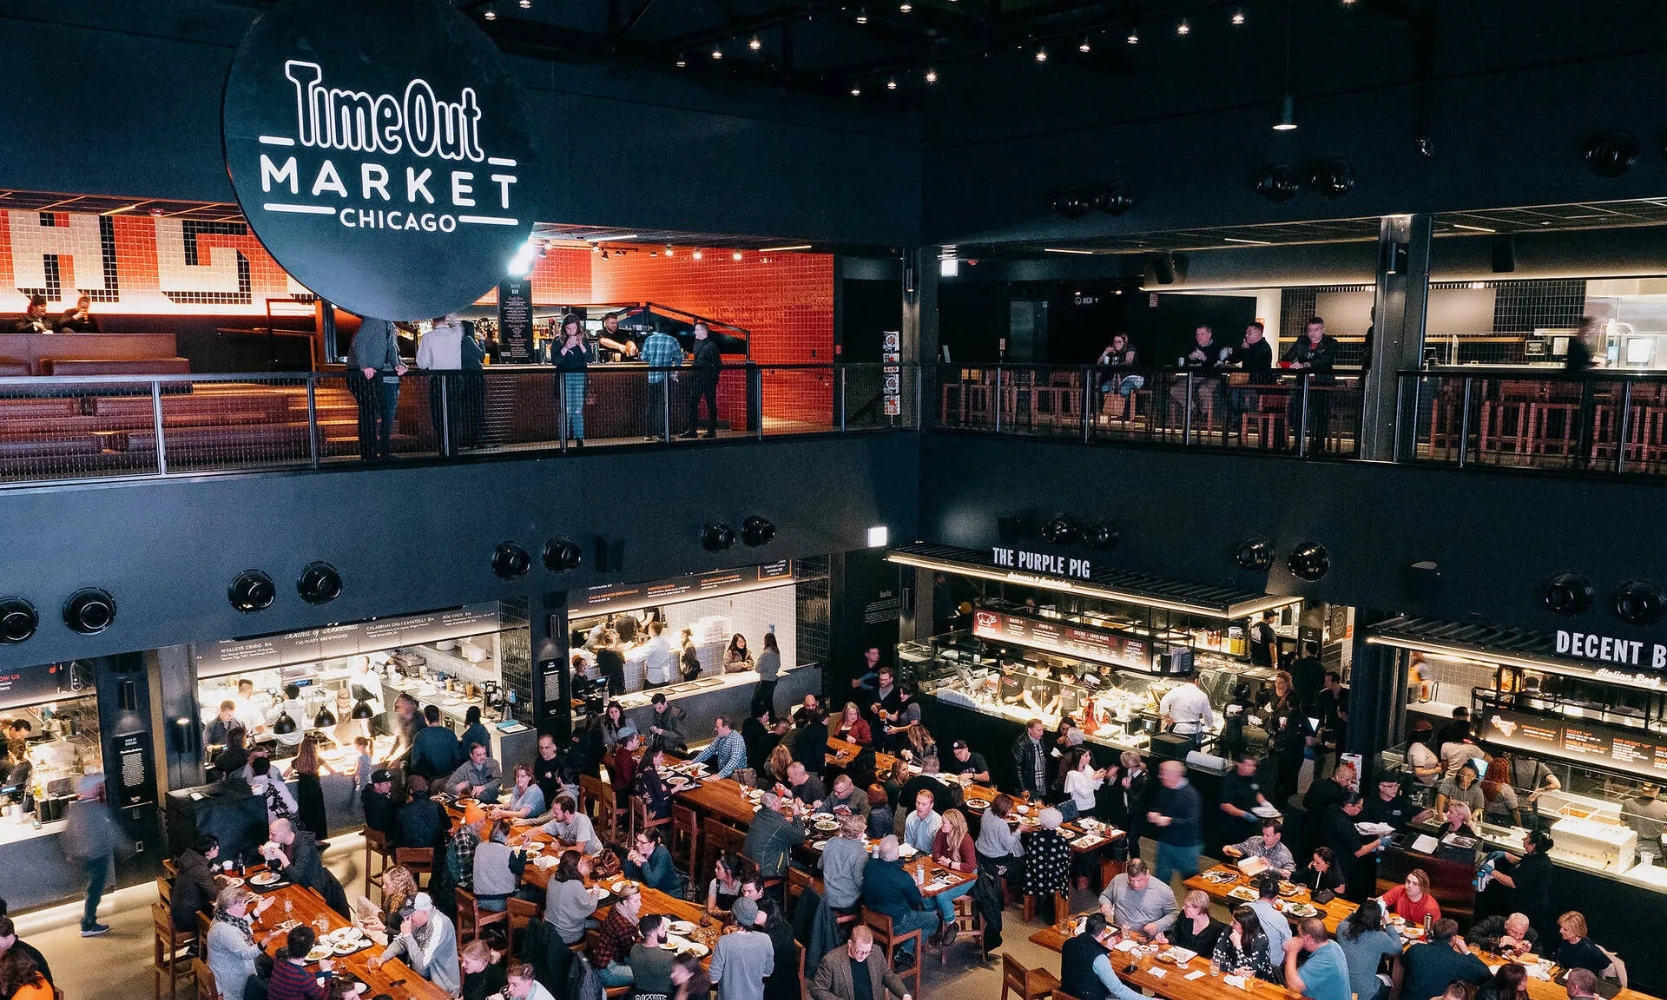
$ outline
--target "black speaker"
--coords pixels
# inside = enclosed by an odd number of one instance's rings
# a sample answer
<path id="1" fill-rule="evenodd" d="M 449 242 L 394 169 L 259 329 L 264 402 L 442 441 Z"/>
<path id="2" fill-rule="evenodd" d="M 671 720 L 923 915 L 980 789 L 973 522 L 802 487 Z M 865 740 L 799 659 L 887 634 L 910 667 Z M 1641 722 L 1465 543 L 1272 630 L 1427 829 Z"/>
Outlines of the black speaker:
<path id="1" fill-rule="evenodd" d="M 1235 563 L 1242 569 L 1249 571 L 1260 571 L 1268 569 L 1271 565 L 1273 557 L 1273 549 L 1270 543 L 1263 539 L 1247 539 L 1239 544 L 1234 555 Z"/>
<path id="2" fill-rule="evenodd" d="M 1516 266 L 1514 252 L 1514 237 L 1510 234 L 1497 234 L 1491 239 L 1492 272 L 1497 273 L 1507 273 L 1514 272 Z"/>
<path id="3" fill-rule="evenodd" d="M 306 566 L 297 582 L 297 590 L 302 599 L 309 604 L 320 605 L 333 601 L 342 594 L 343 582 L 338 571 L 327 562 L 316 561 Z"/>
<path id="4" fill-rule="evenodd" d="M 1648 581 L 1634 580 L 1623 584 L 1615 593 L 1614 606 L 1617 615 L 1631 625 L 1648 626 L 1660 621 L 1667 606 L 1667 598 L 1660 587 Z"/>
<path id="5" fill-rule="evenodd" d="M 228 590 L 228 600 L 238 611 L 245 613 L 253 613 L 268 608 L 274 603 L 276 592 L 275 584 L 266 573 L 256 570 L 248 570 L 239 574 L 232 582 Z"/>
<path id="6" fill-rule="evenodd" d="M 760 516 L 754 515 L 746 518 L 743 523 L 742 534 L 742 541 L 750 547 L 758 547 L 768 544 L 775 536 L 775 527 L 772 522 Z"/>
<path id="7" fill-rule="evenodd" d="M 1108 550 L 1113 549 L 1117 546 L 1120 539 L 1120 534 L 1118 529 L 1108 522 L 1100 522 L 1091 526 L 1084 531 L 1084 539 L 1090 547 L 1100 550 Z"/>
<path id="8" fill-rule="evenodd" d="M 1631 132 L 1618 129 L 1610 129 L 1598 133 L 1589 139 L 1584 150 L 1584 156 L 1590 170 L 1597 176 L 1610 179 L 1619 177 L 1628 172 L 1635 163 L 1641 150 L 1641 144 Z"/>
<path id="9" fill-rule="evenodd" d="M 516 543 L 506 541 L 498 545 L 494 551 L 491 564 L 494 574 L 503 579 L 512 579 L 523 575 L 530 569 L 531 557 L 525 549 Z"/>
<path id="10" fill-rule="evenodd" d="M 1155 255 L 1150 259 L 1155 279 L 1157 283 L 1165 285 L 1175 284 L 1176 272 L 1172 256 L 1165 254 Z"/>
<path id="11" fill-rule="evenodd" d="M 543 551 L 543 562 L 546 568 L 553 572 L 566 572 L 576 568 L 582 563 L 582 550 L 576 542 L 564 536 L 557 536 L 548 540 Z"/>
<path id="12" fill-rule="evenodd" d="M 735 531 L 723 521 L 710 521 L 703 528 L 701 538 L 703 548 L 710 552 L 721 552 L 732 547 L 735 540 Z"/>
<path id="13" fill-rule="evenodd" d="M 87 588 L 74 593 L 64 606 L 64 620 L 71 629 L 79 633 L 89 635 L 101 633 L 112 624 L 116 613 L 115 601 L 107 592 L 94 588 Z"/>
<path id="14" fill-rule="evenodd" d="M 625 542 L 624 538 L 597 536 L 595 544 L 595 567 L 598 572 L 617 572 L 623 568 L 623 555 Z"/>
<path id="15" fill-rule="evenodd" d="M 8 597 L 0 600 L 0 644 L 16 644 L 26 641 L 34 635 L 38 627 L 39 620 L 37 611 L 29 601 L 20 597 Z"/>
<path id="16" fill-rule="evenodd" d="M 1075 520 L 1067 514 L 1058 513 L 1045 524 L 1042 530 L 1042 536 L 1048 543 L 1058 546 L 1066 546 L 1074 544 L 1079 539 L 1079 529 Z"/>
<path id="17" fill-rule="evenodd" d="M 1305 541 L 1297 546 L 1289 556 L 1287 564 L 1292 574 L 1301 579 L 1312 582 L 1323 578 L 1330 569 L 1330 555 L 1325 547 L 1312 541 Z"/>
<path id="18" fill-rule="evenodd" d="M 1557 614 L 1568 615 L 1578 614 L 1590 607 L 1594 596 L 1592 585 L 1585 578 L 1573 573 L 1561 573 L 1550 579 L 1544 586 L 1542 592 L 1542 603 L 1547 610 Z"/>

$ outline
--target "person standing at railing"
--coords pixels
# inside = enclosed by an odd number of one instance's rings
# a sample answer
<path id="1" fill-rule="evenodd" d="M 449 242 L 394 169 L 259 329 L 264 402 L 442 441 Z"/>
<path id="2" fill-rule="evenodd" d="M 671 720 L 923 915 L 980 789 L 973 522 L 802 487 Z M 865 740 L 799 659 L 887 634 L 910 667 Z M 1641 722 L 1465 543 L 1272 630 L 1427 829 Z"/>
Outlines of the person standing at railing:
<path id="1" fill-rule="evenodd" d="M 1304 334 L 1284 354 L 1285 367 L 1299 374 L 1299 383 L 1288 407 L 1288 418 L 1294 439 L 1302 433 L 1303 395 L 1300 379 L 1307 375 L 1307 426 L 1315 451 L 1323 450 L 1329 437 L 1331 388 L 1335 383 L 1334 369 L 1338 347 L 1337 341 L 1327 333 L 1324 318 L 1313 316 L 1307 320 Z"/>
<path id="2" fill-rule="evenodd" d="M 454 313 L 434 320 L 431 329 L 420 339 L 416 358 L 418 367 L 429 374 L 429 403 L 432 425 L 438 441 L 439 453 L 446 458 L 455 454 L 462 419 L 461 390 L 462 345 L 463 333 L 460 317 Z"/>
<path id="3" fill-rule="evenodd" d="M 668 419 L 669 413 L 667 395 L 669 379 L 675 382 L 677 375 L 664 369 L 681 367 L 683 360 L 682 348 L 676 337 L 657 329 L 643 341 L 641 357 L 648 366 L 648 427 L 658 429 L 647 436 L 647 440 L 654 441 L 669 436 Z"/>
<path id="4" fill-rule="evenodd" d="M 481 345 L 473 321 L 462 320 L 458 323 L 461 331 L 460 343 L 461 385 L 457 441 L 460 450 L 478 448 L 481 431 L 485 422 L 486 388 L 484 370 L 486 353 Z"/>
<path id="5" fill-rule="evenodd" d="M 711 337 L 706 323 L 697 321 L 694 325 L 694 345 L 692 361 L 691 391 L 688 400 L 688 429 L 681 437 L 692 439 L 697 436 L 699 405 L 703 398 L 707 404 L 708 426 L 706 437 L 717 438 L 717 392 L 720 376 L 721 352 Z"/>
<path id="6" fill-rule="evenodd" d="M 392 323 L 383 319 L 364 317 L 353 340 L 347 357 L 347 384 L 358 405 L 358 427 L 361 458 L 368 462 L 389 458 L 391 454 L 391 437 L 396 414 L 401 377 L 408 371 L 399 354 L 397 333 Z"/>
<path id="7" fill-rule="evenodd" d="M 559 351 L 555 361 L 559 374 L 557 389 L 563 406 L 561 435 L 564 441 L 569 438 L 575 439 L 575 448 L 583 449 L 585 436 L 584 407 L 588 380 L 587 371 L 590 353 L 582 322 L 576 314 L 569 313 L 563 316 L 560 326 Z"/>

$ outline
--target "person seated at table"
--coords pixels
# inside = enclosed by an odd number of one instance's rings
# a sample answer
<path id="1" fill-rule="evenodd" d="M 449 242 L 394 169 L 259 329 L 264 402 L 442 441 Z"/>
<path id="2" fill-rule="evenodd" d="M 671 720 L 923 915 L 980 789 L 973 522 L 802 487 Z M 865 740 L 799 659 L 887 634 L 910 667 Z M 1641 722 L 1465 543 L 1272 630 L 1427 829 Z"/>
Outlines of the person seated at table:
<path id="1" fill-rule="evenodd" d="M 617 894 L 609 915 L 602 923 L 589 949 L 590 960 L 605 988 L 610 988 L 630 985 L 634 980 L 632 969 L 627 960 L 638 939 L 638 924 L 643 896 L 634 884 L 625 884 Z"/>
<path id="2" fill-rule="evenodd" d="M 840 818 L 848 816 L 856 816 L 866 825 L 871 808 L 867 795 L 859 791 L 854 782 L 848 774 L 842 774 L 834 780 L 831 793 L 822 800 L 822 808 Z"/>
<path id="3" fill-rule="evenodd" d="M 495 803 L 500 796 L 502 785 L 502 766 L 498 761 L 489 757 L 485 746 L 477 743 L 470 746 L 468 758 L 447 780 L 447 785 L 453 793 L 459 796 L 474 798 L 484 803 Z"/>
<path id="4" fill-rule="evenodd" d="M 718 716 L 714 721 L 714 740 L 692 759 L 691 764 L 710 764 L 717 778 L 729 778 L 734 771 L 747 766 L 748 760 L 747 748 L 741 735 L 732 729 L 726 716 Z"/>
<path id="5" fill-rule="evenodd" d="M 912 805 L 921 791 L 927 792 L 933 799 L 932 810 L 940 814 L 950 808 L 960 808 L 963 801 L 963 792 L 959 782 L 946 782 L 941 776 L 941 759 L 934 754 L 921 759 L 921 773 L 907 779 L 899 791 L 899 803 L 905 805 Z"/>
<path id="6" fill-rule="evenodd" d="M 939 943 L 946 945 L 953 943 L 956 931 L 954 900 L 972 891 L 976 883 L 977 861 L 973 838 L 969 835 L 965 816 L 959 809 L 948 809 L 943 814 L 941 824 L 933 839 L 930 855 L 938 864 L 952 871 L 969 877 L 960 884 L 945 890 L 933 897 L 944 924 Z"/>
<path id="7" fill-rule="evenodd" d="M 1289 880 L 1308 889 L 1311 895 L 1323 891 L 1337 892 L 1344 882 L 1341 870 L 1337 863 L 1335 853 L 1328 847 L 1322 846 L 1315 849 L 1309 864 L 1291 875 Z"/>
<path id="8" fill-rule="evenodd" d="M 501 819 L 529 819 L 544 812 L 546 805 L 543 793 L 537 784 L 532 766 L 528 764 L 516 764 L 513 770 L 513 783 L 508 802 L 491 810 L 491 817 Z"/>
<path id="9" fill-rule="evenodd" d="M 1441 907 L 1430 891 L 1431 881 L 1428 873 L 1421 869 L 1413 869 L 1407 875 L 1403 883 L 1392 888 L 1383 894 L 1382 901 L 1386 910 L 1405 919 L 1413 926 L 1423 926 L 1427 918 L 1432 922 L 1441 919 Z"/>
<path id="10" fill-rule="evenodd" d="M 1114 877 L 1100 896 L 1100 912 L 1117 927 L 1150 936 L 1166 933 L 1175 923 L 1179 913 L 1174 892 L 1170 885 L 1154 878 L 1143 859 L 1133 858 L 1128 862 L 1124 871 Z"/>
<path id="11" fill-rule="evenodd" d="M 1465 934 L 1467 942 L 1485 951 L 1504 956 L 1519 952 L 1535 953 L 1538 949 L 1540 937 L 1525 914 L 1514 913 L 1507 915 L 1492 915 L 1478 922 Z"/>
<path id="12" fill-rule="evenodd" d="M 1496 968 L 1492 978 L 1478 989 L 1475 995 L 1475 1000 L 1529 1000 L 1527 967 L 1515 962 L 1506 962 Z M 1571 988 L 1567 993 L 1571 998 L 1577 994 Z"/>
<path id="13" fill-rule="evenodd" d="M 1294 991 L 1313 1000 L 1351 1000 L 1350 976 L 1346 958 L 1340 946 L 1332 940 L 1323 920 L 1317 917 L 1309 917 L 1301 922 L 1298 934 L 1285 944 L 1284 969 L 1283 976 L 1288 991 Z M 1303 961 L 1299 970 L 1299 957 Z"/>
<path id="14" fill-rule="evenodd" d="M 634 844 L 622 868 L 630 878 L 638 880 L 648 887 L 675 896 L 681 896 L 682 881 L 676 869 L 669 849 L 663 844 L 659 828 L 650 827 L 638 832 L 634 838 Z"/>
<path id="15" fill-rule="evenodd" d="M 394 847 L 436 849 L 442 847 L 449 834 L 451 821 L 449 815 L 441 805 L 430 798 L 429 782 L 420 775 L 412 775 L 408 781 L 409 801 L 398 811 Z"/>
<path id="16" fill-rule="evenodd" d="M 780 878 L 785 875 L 792 849 L 805 842 L 807 834 L 804 824 L 793 816 L 794 800 L 766 792 L 763 797 L 763 808 L 755 814 L 743 842 L 742 853 L 757 866 L 758 872 L 765 878 Z"/>
<path id="17" fill-rule="evenodd" d="M 761 787 L 768 787 L 777 784 L 784 784 L 787 780 L 787 772 L 794 761 L 792 744 L 785 739 L 772 748 L 764 765 L 757 775 L 757 781 Z"/>
<path id="18" fill-rule="evenodd" d="M 56 321 L 55 328 L 56 332 L 100 332 L 99 323 L 90 313 L 90 297 L 83 293 L 77 299 L 73 308 L 64 311 Z"/>
<path id="19" fill-rule="evenodd" d="M 509 897 L 518 895 L 518 887 L 528 859 L 524 851 L 512 849 L 509 844 L 510 822 L 506 819 L 494 822 L 487 838 L 477 844 L 473 856 L 471 883 L 480 910 L 491 912 L 504 912 Z"/>
<path id="20" fill-rule="evenodd" d="M 551 807 L 550 818 L 540 829 L 564 844 L 571 844 L 580 848 L 586 856 L 595 856 L 601 852 L 603 845 L 589 817 L 579 810 L 574 800 L 564 795 L 557 798 Z"/>
<path id="21" fill-rule="evenodd" d="M 922 789 L 913 797 L 914 809 L 906 815 L 903 824 L 903 836 L 905 842 L 923 854 L 930 854 L 934 841 L 943 823 L 942 815 L 934 810 L 934 799 L 929 791 Z"/>
<path id="22" fill-rule="evenodd" d="M 1442 918 L 1434 923 L 1430 939 L 1407 948 L 1396 968 L 1396 988 L 1399 996 L 1407 999 L 1440 997 L 1449 985 L 1456 982 L 1479 985 L 1487 980 L 1490 974 L 1487 968 L 1468 948 L 1459 932 L 1457 922 L 1450 918 Z"/>
<path id="23" fill-rule="evenodd" d="M 947 772 L 981 783 L 988 783 L 990 779 L 988 765 L 983 755 L 970 751 L 966 741 L 958 739 L 952 742 L 952 755 L 947 767 Z"/>
<path id="24" fill-rule="evenodd" d="M 384 871 L 382 881 L 382 902 L 381 907 L 361 895 L 354 905 L 353 923 L 379 944 L 384 945 L 396 934 L 401 918 L 401 911 L 412 901 L 420 890 L 410 869 L 402 865 L 392 865 Z"/>
<path id="25" fill-rule="evenodd" d="M 642 748 L 642 741 L 638 732 L 632 731 L 621 739 L 614 747 L 607 761 L 610 783 L 622 798 L 634 785 L 636 772 L 639 766 L 638 758 Z M 620 806 L 625 804 L 622 800 Z"/>
<path id="26" fill-rule="evenodd" d="M 544 917 L 564 943 L 571 945 L 583 939 L 585 930 L 600 926 L 594 915 L 598 903 L 584 883 L 590 871 L 590 860 L 575 848 L 563 851 L 557 863 L 551 870 L 545 898 Z"/>
<path id="27" fill-rule="evenodd" d="M 803 763 L 795 760 L 787 767 L 785 783 L 777 786 L 778 794 L 785 795 L 813 808 L 821 806 L 828 795 L 821 778 L 809 772 Z"/>
<path id="28" fill-rule="evenodd" d="M 368 964 L 373 971 L 392 958 L 402 957 L 413 971 L 449 995 L 455 996 L 461 988 L 461 973 L 458 951 L 458 936 L 451 920 L 434 908 L 433 901 L 427 893 L 419 892 L 412 902 L 410 912 L 404 916 L 399 931 L 379 957 L 372 959 Z"/>
<path id="29" fill-rule="evenodd" d="M 867 821 L 859 815 L 849 814 L 840 817 L 838 834 L 828 841 L 818 860 L 818 867 L 822 871 L 824 884 L 823 897 L 829 907 L 843 913 L 854 912 L 861 898 L 863 889 L 863 874 L 869 859 L 865 837 Z"/>
<path id="30" fill-rule="evenodd" d="M 720 917 L 730 912 L 736 899 L 741 896 L 744 861 L 739 856 L 725 851 L 719 855 L 714 864 L 714 875 L 709 884 L 706 901 L 706 912 L 713 917 Z"/>
<path id="31" fill-rule="evenodd" d="M 372 771 L 366 784 L 360 792 L 360 802 L 367 829 L 383 834 L 385 838 L 392 840 L 397 832 L 397 808 L 391 796 L 393 781 L 393 771 L 380 768 Z"/>
<path id="32" fill-rule="evenodd" d="M 25 312 L 11 323 L 11 332 L 30 333 L 43 333 L 52 332 L 52 323 L 47 314 L 47 298 L 39 293 L 30 295 Z"/>
<path id="33" fill-rule="evenodd" d="M 939 933 L 940 913 L 924 899 L 910 872 L 903 868 L 897 837 L 888 835 L 880 840 L 877 856 L 869 863 L 864 873 L 863 903 L 868 909 L 891 918 L 894 935 L 903 936 L 917 930 Z M 903 946 L 907 954 L 913 955 L 913 941 Z"/>
<path id="34" fill-rule="evenodd" d="M 1387 1000 L 1392 979 L 1377 973 L 1385 957 L 1398 962 L 1404 945 L 1399 935 L 1385 929 L 1385 911 L 1380 901 L 1368 900 L 1354 910 L 1339 926 L 1336 940 L 1343 950 L 1349 971 L 1350 987 L 1359 1000 Z"/>
<path id="35" fill-rule="evenodd" d="M 1589 936 L 1587 922 L 1582 913 L 1570 910 L 1556 919 L 1562 942 L 1557 949 L 1555 963 L 1565 970 L 1586 969 L 1600 977 L 1607 978 L 1615 975 L 1616 962 L 1613 955 L 1591 940 Z"/>
<path id="36" fill-rule="evenodd" d="M 185 932 L 195 933 L 197 929 L 197 915 L 209 913 L 220 891 L 213 868 L 214 861 L 219 855 L 219 841 L 214 835 L 198 833 L 191 846 L 182 851 L 176 860 L 174 882 L 171 904 L 173 922 L 176 929 Z"/>
<path id="37" fill-rule="evenodd" d="M 888 730 L 888 734 L 892 734 L 893 745 L 898 747 L 897 753 L 905 761 L 915 764 L 922 764 L 926 759 L 937 755 L 937 745 L 934 738 L 923 724 L 917 722 L 906 726 Z"/>
<path id="38" fill-rule="evenodd" d="M 1437 789 L 1435 808 L 1438 813 L 1446 813 L 1450 804 L 1457 802 L 1465 804 L 1469 809 L 1471 815 L 1481 815 L 1486 807 L 1486 795 L 1480 783 L 1478 768 L 1474 762 L 1467 760 L 1460 766 L 1456 775 L 1439 783 Z"/>
<path id="39" fill-rule="evenodd" d="M 884 788 L 879 783 L 869 785 L 867 793 L 870 807 L 868 822 L 868 837 L 878 838 L 895 832 L 894 809 Z"/>
<path id="40" fill-rule="evenodd" d="M 637 770 L 633 789 L 636 796 L 642 801 L 647 820 L 661 820 L 670 818 L 672 809 L 672 793 L 667 787 L 660 772 L 664 764 L 665 748 L 651 745 L 644 753 Z"/>
<path id="41" fill-rule="evenodd" d="M 553 996 L 544 985 L 537 981 L 534 966 L 524 962 L 517 962 L 510 965 L 506 973 L 506 989 L 505 996 L 511 1000 L 554 1000 Z"/>
<path id="42" fill-rule="evenodd" d="M 1279 819 L 1267 818 L 1260 821 L 1260 833 L 1236 844 L 1223 845 L 1223 854 L 1231 858 L 1259 858 L 1268 862 L 1268 870 L 1276 873 L 1280 878 L 1289 878 L 1296 867 L 1290 849 L 1282 842 L 1283 826 Z"/>
<path id="43" fill-rule="evenodd" d="M 835 737 L 860 746 L 869 746 L 872 742 L 872 731 L 868 723 L 862 716 L 861 707 L 855 702 L 847 702 L 833 733 Z"/>
<path id="44" fill-rule="evenodd" d="M 498 954 L 494 952 L 489 942 L 478 938 L 465 945 L 459 958 L 462 976 L 461 1000 L 484 1000 L 505 990 L 507 986 L 507 974 Z"/>
<path id="45" fill-rule="evenodd" d="M 452 886 L 473 892 L 474 860 L 477 849 L 482 841 L 482 832 L 487 821 L 487 813 L 477 805 L 471 805 L 464 809 L 462 821 L 447 843 L 445 860 L 448 880 Z"/>
<path id="46" fill-rule="evenodd" d="M 735 921 L 736 932 L 721 936 L 714 949 L 708 975 L 717 992 L 717 1000 L 762 1000 L 765 994 L 765 980 L 774 972 L 776 949 L 771 939 L 758 925 L 759 908 L 753 900 L 744 897 L 737 900 L 732 911 Z"/>
<path id="47" fill-rule="evenodd" d="M 1247 905 L 1241 905 L 1232 911 L 1232 919 L 1218 939 L 1210 960 L 1226 974 L 1258 978 L 1271 982 L 1275 982 L 1273 967 L 1269 958 L 1268 941 L 1257 913 Z"/>
<path id="48" fill-rule="evenodd" d="M 267 985 L 267 1000 L 326 1000 L 326 991 L 322 984 L 332 976 L 333 963 L 328 959 L 318 962 L 319 974 L 317 978 L 307 968 L 307 955 L 318 941 L 312 925 L 302 923 L 288 931 L 285 946 L 277 952 Z"/>
<path id="49" fill-rule="evenodd" d="M 639 917 L 637 928 L 637 943 L 632 946 L 625 960 L 633 975 L 633 997 L 637 1000 L 669 1000 L 674 990 L 672 972 L 675 962 L 675 952 L 662 947 L 668 940 L 670 917 L 664 914 L 650 913 Z"/>
<path id="50" fill-rule="evenodd" d="M 1217 940 L 1224 928 L 1223 924 L 1213 919 L 1210 912 L 1210 901 L 1208 895 L 1200 890 L 1191 890 L 1183 900 L 1180 914 L 1169 929 L 1158 933 L 1154 939 L 1159 943 L 1169 943 L 1205 956 L 1212 953 Z"/>
<path id="51" fill-rule="evenodd" d="M 845 946 L 831 951 L 824 956 L 809 985 L 810 1000 L 884 1000 L 888 995 L 903 1000 L 913 1000 L 904 984 L 881 955 L 875 953 L 873 932 L 865 925 L 857 924 Z"/>
<path id="52" fill-rule="evenodd" d="M 270 824 L 270 841 L 261 851 L 269 867 L 285 880 L 317 892 L 331 908 L 344 917 L 348 915 L 347 899 L 341 884 L 323 865 L 322 858 L 313 834 L 304 830 L 296 830 L 291 820 L 281 819 Z"/>
<path id="53" fill-rule="evenodd" d="M 250 979 L 257 979 L 255 996 L 265 991 L 265 982 L 258 981 L 256 960 L 261 955 L 264 939 L 257 941 L 253 935 L 249 911 L 252 897 L 243 887 L 231 886 L 220 891 L 215 901 L 214 915 L 205 946 L 205 959 L 214 975 L 217 988 L 223 1000 L 243 1000 Z M 276 897 L 268 896 L 261 899 L 256 911 L 258 915 L 274 903 Z"/>

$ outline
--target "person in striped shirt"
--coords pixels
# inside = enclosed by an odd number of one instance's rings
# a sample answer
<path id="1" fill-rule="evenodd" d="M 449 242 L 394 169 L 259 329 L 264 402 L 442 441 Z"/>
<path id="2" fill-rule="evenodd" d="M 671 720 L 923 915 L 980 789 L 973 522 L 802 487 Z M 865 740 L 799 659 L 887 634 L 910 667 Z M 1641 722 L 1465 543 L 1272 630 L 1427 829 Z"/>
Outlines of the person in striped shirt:
<path id="1" fill-rule="evenodd" d="M 727 718 L 719 715 L 714 722 L 715 739 L 693 759 L 692 763 L 700 764 L 712 761 L 718 778 L 727 778 L 735 771 L 748 765 L 744 738 L 732 729 Z"/>

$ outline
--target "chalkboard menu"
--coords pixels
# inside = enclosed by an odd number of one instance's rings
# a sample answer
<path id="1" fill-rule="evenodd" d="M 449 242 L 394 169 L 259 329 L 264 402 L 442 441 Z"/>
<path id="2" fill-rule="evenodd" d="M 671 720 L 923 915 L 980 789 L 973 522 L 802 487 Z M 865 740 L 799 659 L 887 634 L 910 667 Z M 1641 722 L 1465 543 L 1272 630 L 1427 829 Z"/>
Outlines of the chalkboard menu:
<path id="1" fill-rule="evenodd" d="M 29 706 L 91 691 L 91 683 L 83 684 L 77 681 L 71 663 L 66 662 L 0 670 L 0 710 Z"/>
<path id="2" fill-rule="evenodd" d="M 1596 723 L 1489 708 L 1481 714 L 1480 736 L 1483 742 L 1531 754 L 1658 780 L 1667 779 L 1667 736 Z"/>
<path id="3" fill-rule="evenodd" d="M 526 364 L 533 362 L 533 313 L 530 280 L 511 278 L 501 282 L 498 288 L 498 310 L 501 354 L 499 359 L 504 363 Z"/>
<path id="4" fill-rule="evenodd" d="M 585 592 L 581 604 L 569 606 L 586 614 L 595 614 L 623 610 L 632 610 L 652 605 L 698 599 L 747 590 L 760 589 L 760 585 L 778 581 L 784 584 L 793 582 L 795 578 L 793 560 L 781 560 L 772 563 L 730 570 L 722 570 L 651 583 L 629 584 L 607 584 L 590 587 Z"/>
<path id="5" fill-rule="evenodd" d="M 973 634 L 978 637 L 1083 659 L 1145 671 L 1153 670 L 1148 657 L 1149 645 L 1145 639 L 1124 635 L 1107 629 L 1040 618 L 1034 618 L 989 610 L 979 610 L 974 613 Z"/>
<path id="6" fill-rule="evenodd" d="M 337 658 L 500 631 L 499 605 L 495 602 L 445 610 L 245 639 L 230 639 L 195 647 L 199 677 L 207 679 L 248 670 L 268 669 L 286 665 Z"/>

